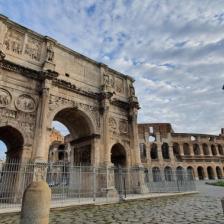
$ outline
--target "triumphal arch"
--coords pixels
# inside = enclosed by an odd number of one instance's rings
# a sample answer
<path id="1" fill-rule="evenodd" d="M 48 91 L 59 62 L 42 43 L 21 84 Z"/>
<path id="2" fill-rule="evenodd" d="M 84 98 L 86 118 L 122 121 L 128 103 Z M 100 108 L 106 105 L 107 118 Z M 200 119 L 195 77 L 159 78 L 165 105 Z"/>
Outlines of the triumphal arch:
<path id="1" fill-rule="evenodd" d="M 133 85 L 133 79 L 110 68 L 106 64 L 99 63 L 76 52 L 62 45 L 52 38 L 44 36 L 10 21 L 7 17 L 1 16 L 0 21 L 0 139 L 7 145 L 7 159 L 31 160 L 44 162 L 48 160 L 49 140 L 53 121 L 58 121 L 65 125 L 70 132 L 70 144 L 76 158 L 77 163 L 85 163 L 97 166 L 108 165 L 137 166 L 141 165 L 138 147 L 137 114 L 139 106 Z"/>

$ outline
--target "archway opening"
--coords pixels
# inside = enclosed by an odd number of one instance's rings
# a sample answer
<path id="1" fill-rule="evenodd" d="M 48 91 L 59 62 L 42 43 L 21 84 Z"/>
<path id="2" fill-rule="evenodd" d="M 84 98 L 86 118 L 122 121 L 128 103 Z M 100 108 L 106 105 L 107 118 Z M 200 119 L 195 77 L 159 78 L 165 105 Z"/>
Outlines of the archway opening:
<path id="1" fill-rule="evenodd" d="M 162 153 L 163 159 L 166 159 L 164 160 L 169 159 L 170 159 L 169 151 L 169 147 L 168 143 L 163 143 L 162 146 Z"/>
<path id="2" fill-rule="evenodd" d="M 113 146 L 111 150 L 111 162 L 115 165 L 113 166 L 120 167 L 125 167 L 127 164 L 126 157 L 126 153 L 125 148 L 120 144 L 118 143 L 114 145 Z"/>
<path id="3" fill-rule="evenodd" d="M 24 139 L 21 133 L 16 129 L 10 126 L 2 126 L 4 127 L 0 127 L 0 131 L 1 149 L 1 153 L 2 155 L 8 162 L 14 160 L 20 160 L 22 156 L 24 143 Z M 5 157 L 4 155 L 5 153 Z"/>
<path id="4" fill-rule="evenodd" d="M 198 176 L 199 180 L 204 180 L 205 176 L 205 175 L 203 167 L 198 167 L 197 169 L 198 173 Z"/>
<path id="5" fill-rule="evenodd" d="M 215 145 L 211 145 L 211 149 L 212 155 L 217 155 L 217 151 Z"/>
<path id="6" fill-rule="evenodd" d="M 180 147 L 178 143 L 174 143 L 173 146 L 173 152 L 176 159 L 176 160 L 180 161 L 178 160 L 181 160 L 180 151 Z"/>
<path id="7" fill-rule="evenodd" d="M 216 169 L 217 178 L 220 179 L 222 179 L 222 173 L 221 168 L 217 166 Z"/>
<path id="8" fill-rule="evenodd" d="M 157 160 L 158 159 L 158 155 L 157 144 L 153 143 L 152 145 L 151 143 L 151 148 L 150 155 L 152 160 Z"/>
<path id="9" fill-rule="evenodd" d="M 160 174 L 160 169 L 158 167 L 154 167 L 152 168 L 153 182 L 158 182 L 162 181 L 161 172 Z"/>
<path id="10" fill-rule="evenodd" d="M 179 181 L 183 181 L 184 179 L 184 168 L 180 166 L 179 165 L 176 169 L 176 174 L 178 182 Z"/>
<path id="11" fill-rule="evenodd" d="M 169 181 L 173 181 L 173 177 L 172 168 L 168 166 L 164 168 L 164 170 L 165 180 L 171 182 Z"/>
<path id="12" fill-rule="evenodd" d="M 6 156 L 7 148 L 6 144 L 2 141 L 0 139 L 0 163 L 2 160 L 2 162 L 6 160 Z"/>
<path id="13" fill-rule="evenodd" d="M 205 143 L 204 142 L 202 146 L 203 152 L 204 155 L 209 155 L 209 149 L 207 144 Z"/>
<path id="14" fill-rule="evenodd" d="M 52 124 L 52 131 L 50 139 L 50 144 L 49 157 L 50 159 L 50 155 L 54 154 L 54 162 L 59 162 L 61 161 L 66 162 L 70 162 L 75 165 L 83 165 L 88 166 L 92 164 L 92 148 L 93 140 L 95 136 L 93 132 L 93 127 L 91 121 L 87 115 L 83 112 L 75 108 L 66 108 L 58 112 L 54 117 Z"/>
<path id="15" fill-rule="evenodd" d="M 218 151 L 220 155 L 224 155 L 224 153 L 222 145 L 219 144 L 218 147 Z"/>
<path id="16" fill-rule="evenodd" d="M 207 166 L 207 170 L 208 178 L 211 179 L 215 179 L 213 168 L 209 166 L 208 168 Z"/>
<path id="17" fill-rule="evenodd" d="M 189 144 L 188 143 L 184 143 L 183 146 L 184 155 L 190 155 L 190 151 Z"/>
<path id="18" fill-rule="evenodd" d="M 194 155 L 200 155 L 200 148 L 198 144 L 193 144 L 193 147 Z"/>
<path id="19" fill-rule="evenodd" d="M 195 176 L 193 167 L 189 166 L 188 168 L 187 166 L 187 175 L 189 180 L 194 180 L 194 178 Z"/>

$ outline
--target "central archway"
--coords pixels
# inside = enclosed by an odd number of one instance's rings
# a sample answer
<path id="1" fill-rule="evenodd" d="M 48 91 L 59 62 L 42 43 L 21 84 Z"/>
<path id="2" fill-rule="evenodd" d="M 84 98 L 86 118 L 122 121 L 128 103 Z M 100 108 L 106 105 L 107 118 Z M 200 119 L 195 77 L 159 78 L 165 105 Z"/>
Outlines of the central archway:
<path id="1" fill-rule="evenodd" d="M 60 145 L 64 145 L 65 149 L 69 145 L 71 151 L 70 158 L 65 158 L 75 165 L 89 165 L 93 164 L 93 151 L 92 153 L 94 139 L 96 136 L 94 133 L 94 125 L 90 117 L 83 111 L 76 108 L 64 108 L 56 113 L 53 119 L 54 122 L 57 121 L 68 129 L 69 135 L 68 133 L 60 143 Z"/>
<path id="2" fill-rule="evenodd" d="M 113 165 L 117 167 L 120 167 L 118 166 L 123 167 L 127 166 L 126 156 L 126 152 L 124 147 L 119 143 L 118 143 L 114 145 L 113 146 L 111 150 L 111 163 L 115 164 Z"/>

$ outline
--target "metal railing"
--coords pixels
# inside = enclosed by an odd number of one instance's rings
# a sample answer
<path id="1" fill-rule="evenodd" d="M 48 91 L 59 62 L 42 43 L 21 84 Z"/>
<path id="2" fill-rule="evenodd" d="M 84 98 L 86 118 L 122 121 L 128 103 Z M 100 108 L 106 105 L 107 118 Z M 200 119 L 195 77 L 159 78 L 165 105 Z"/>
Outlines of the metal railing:
<path id="1" fill-rule="evenodd" d="M 6 161 L 3 165 L 0 171 L 0 209 L 5 208 L 14 208 L 21 207 L 22 197 L 26 187 L 37 177 L 34 175 L 41 175 L 47 181 L 52 192 L 52 203 L 56 205 L 66 203 L 78 204 L 85 203 L 96 203 L 117 201 L 121 198 L 127 197 L 132 194 L 143 194 L 142 187 L 144 185 L 148 191 L 143 193 L 151 193 L 190 191 L 195 190 L 195 186 L 193 178 L 188 175 L 183 173 L 174 175 L 162 175 L 159 173 L 153 173 L 150 168 L 146 170 L 142 168 L 136 167 L 125 168 L 82 166 L 77 166 L 68 162 L 46 163 L 40 164 L 40 163 L 13 161 Z"/>

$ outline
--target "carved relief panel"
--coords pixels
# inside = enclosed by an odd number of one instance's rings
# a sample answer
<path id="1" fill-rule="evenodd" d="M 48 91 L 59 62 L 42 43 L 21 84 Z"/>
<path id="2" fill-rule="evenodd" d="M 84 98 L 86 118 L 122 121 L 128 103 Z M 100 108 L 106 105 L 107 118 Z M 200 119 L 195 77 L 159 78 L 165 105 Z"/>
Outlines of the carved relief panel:
<path id="1" fill-rule="evenodd" d="M 126 120 L 120 120 L 119 123 L 119 130 L 121 134 L 127 134 L 128 132 L 128 121 Z"/>
<path id="2" fill-rule="evenodd" d="M 41 55 L 41 48 L 42 44 L 41 41 L 38 40 L 32 37 L 28 37 L 27 41 L 25 45 L 25 55 L 26 55 L 31 59 L 36 61 L 40 61 Z"/>
<path id="3" fill-rule="evenodd" d="M 128 125 L 128 121 L 123 119 L 119 119 L 114 117 L 109 117 L 109 120 L 108 121 L 110 133 L 114 136 L 121 137 L 119 136 L 123 135 L 127 136 L 129 134 Z"/>
<path id="4" fill-rule="evenodd" d="M 22 54 L 24 38 L 25 37 L 24 34 L 17 31 L 16 30 L 8 29 L 8 30 L 5 36 L 3 45 L 6 50 L 16 54 L 20 55 Z"/>
<path id="5" fill-rule="evenodd" d="M 7 107 L 11 102 L 12 98 L 10 93 L 6 90 L 2 88 L 0 88 L 0 108 L 5 107 Z"/>
<path id="6" fill-rule="evenodd" d="M 24 94 L 22 95 L 21 95 L 16 99 L 15 104 L 16 108 L 21 111 L 29 113 L 34 112 L 36 109 L 36 105 L 35 101 L 31 96 Z"/>
<path id="7" fill-rule="evenodd" d="M 124 94 L 124 83 L 123 79 L 119 78 L 116 78 L 115 81 L 115 90 L 117 93 Z"/>

